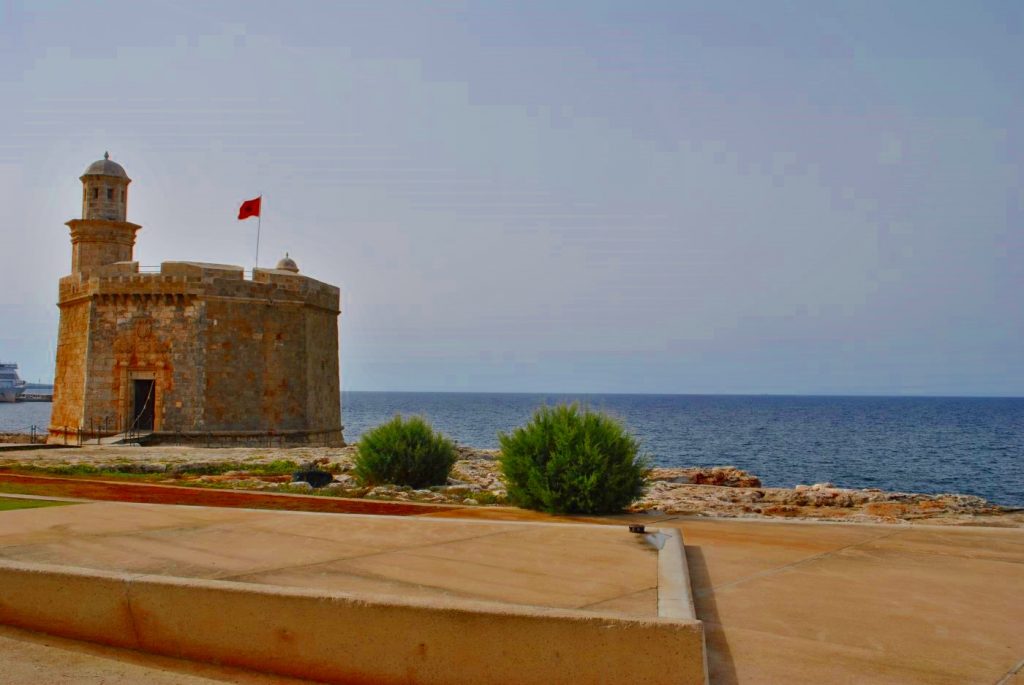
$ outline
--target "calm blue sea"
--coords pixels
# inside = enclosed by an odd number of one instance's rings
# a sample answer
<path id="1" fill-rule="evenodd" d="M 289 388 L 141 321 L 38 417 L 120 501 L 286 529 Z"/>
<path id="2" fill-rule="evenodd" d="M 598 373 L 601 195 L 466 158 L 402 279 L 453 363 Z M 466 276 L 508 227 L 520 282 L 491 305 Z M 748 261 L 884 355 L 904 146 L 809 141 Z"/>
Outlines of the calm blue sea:
<path id="1" fill-rule="evenodd" d="M 536 406 L 574 400 L 617 416 L 635 433 L 656 465 L 672 466 L 733 464 L 758 475 L 768 487 L 829 481 L 845 487 L 869 487 L 927 493 L 956 492 L 978 495 L 1000 504 L 1024 507 L 1024 398 L 956 398 L 638 395 L 595 395 L 345 392 L 342 398 L 346 440 L 353 443 L 365 430 L 399 413 L 424 415 L 437 428 L 464 445 L 496 448 L 498 431 L 507 431 L 526 421 Z M 0 431 L 47 424 L 50 404 L 0 404 Z"/>

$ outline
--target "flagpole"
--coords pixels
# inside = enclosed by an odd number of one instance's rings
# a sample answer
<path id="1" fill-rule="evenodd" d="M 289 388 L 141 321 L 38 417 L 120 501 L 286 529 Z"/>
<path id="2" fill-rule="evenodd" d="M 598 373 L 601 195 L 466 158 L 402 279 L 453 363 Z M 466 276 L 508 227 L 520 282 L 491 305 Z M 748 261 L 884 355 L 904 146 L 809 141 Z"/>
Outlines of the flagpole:
<path id="1" fill-rule="evenodd" d="M 262 208 L 262 192 L 258 196 L 260 199 L 258 219 L 257 239 L 256 248 L 256 254 L 254 270 L 258 268 L 259 248 L 260 236 L 261 230 Z"/>

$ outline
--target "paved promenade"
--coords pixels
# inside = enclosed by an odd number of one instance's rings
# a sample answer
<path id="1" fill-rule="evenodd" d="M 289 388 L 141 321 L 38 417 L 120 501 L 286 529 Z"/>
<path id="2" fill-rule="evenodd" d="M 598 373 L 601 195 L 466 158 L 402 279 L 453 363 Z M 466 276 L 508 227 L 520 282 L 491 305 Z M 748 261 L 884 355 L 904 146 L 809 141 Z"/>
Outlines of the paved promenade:
<path id="1" fill-rule="evenodd" d="M 1024 531 L 1017 529 L 809 524 L 642 516 L 646 524 L 678 527 L 683 532 L 698 616 L 705 623 L 711 681 L 715 685 L 780 683 L 1024 685 Z M 548 568 L 555 572 L 538 584 L 528 566 L 544 556 L 572 555 L 572 535 L 551 533 L 531 540 L 507 521 L 553 519 L 512 509 L 475 508 L 442 514 L 440 518 L 463 521 L 455 540 L 418 535 L 403 538 L 406 549 L 378 549 L 380 531 L 368 523 L 356 538 L 325 541 L 312 523 L 300 523 L 310 549 L 291 548 L 278 537 L 286 533 L 273 522 L 278 513 L 97 503 L 40 510 L 5 512 L 0 516 L 0 555 L 47 563 L 81 564 L 97 542 L 87 535 L 73 545 L 81 526 L 104 527 L 94 533 L 127 569 L 162 563 L 168 572 L 186 569 L 203 577 L 248 579 L 254 582 L 310 582 L 311 577 L 288 579 L 288 568 L 336 563 L 318 556 L 361 545 L 343 576 L 379 591 L 463 593 L 494 600 L 501 585 L 508 601 L 545 602 L 556 605 L 639 614 L 652 611 L 653 570 L 623 574 L 615 562 L 622 554 L 649 553 L 622 546 L 614 533 L 629 517 L 600 520 L 616 524 L 594 556 L 595 566 L 583 569 L 555 561 Z M 21 651 L 31 634 L 0 632 L 0 660 L 7 660 L 15 644 L 21 669 L 42 668 L 66 678 L 60 683 L 132 682 L 94 679 L 95 653 L 80 668 L 66 658 L 80 643 L 52 642 Z M 381 520 L 400 538 L 404 529 L 439 516 Z M 251 537 L 248 545 L 225 545 L 227 533 L 241 534 L 243 524 Z M 456 574 L 459 564 L 478 568 L 477 585 Z M 67 516 L 54 526 L 28 522 L 39 516 Z M 516 555 L 501 558 L 501 539 L 518 546 Z M 149 527 L 145 535 L 131 536 L 121 529 L 128 525 Z M 116 649 L 101 658 L 106 668 L 116 670 Z M 131 522 L 119 516 L 117 507 L 134 507 Z M 437 574 L 425 573 L 424 559 L 439 563 Z M 390 555 L 391 564 L 368 565 L 378 555 Z M 323 515 L 294 514 L 293 519 L 311 522 Z M 215 682 L 249 682 L 235 674 Z M 370 522 L 373 518 L 338 516 L 351 521 Z"/>
<path id="2" fill-rule="evenodd" d="M 705 623 L 711 685 L 846 685 L 1024 685 L 1024 529 L 938 526 L 864 525 L 639 515 L 582 520 L 613 522 L 638 521 L 661 527 L 678 527 L 683 533 L 698 619 Z M 470 508 L 430 516 L 471 516 L 523 520 L 544 519 L 543 515 L 514 509 Z"/>
<path id="3" fill-rule="evenodd" d="M 1024 663 L 1024 531 L 1016 529 L 872 526 L 693 520 L 673 522 L 684 534 L 698 618 L 705 622 L 711 680 L 715 685 L 805 683 L 923 685 L 1024 685 L 1024 674 L 1002 681 Z"/>
<path id="4" fill-rule="evenodd" d="M 612 613 L 633 616 L 657 616 L 658 550 L 624 527 L 559 525 L 323 514 L 202 507 L 96 502 L 59 507 L 5 512 L 0 517 L 0 559 L 80 567 L 100 570 L 422 598 L 453 598 Z"/>

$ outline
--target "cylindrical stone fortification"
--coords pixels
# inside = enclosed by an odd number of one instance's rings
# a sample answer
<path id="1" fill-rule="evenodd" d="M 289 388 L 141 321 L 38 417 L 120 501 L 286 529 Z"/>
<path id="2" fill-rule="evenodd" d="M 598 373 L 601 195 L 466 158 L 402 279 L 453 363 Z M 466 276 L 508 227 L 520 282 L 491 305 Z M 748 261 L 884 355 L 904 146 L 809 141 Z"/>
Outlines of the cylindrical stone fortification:
<path id="1" fill-rule="evenodd" d="M 66 222 L 71 231 L 72 247 L 72 273 L 83 273 L 112 263 L 132 260 L 136 233 L 140 226 L 126 221 L 128 186 L 131 181 L 123 167 L 110 159 L 106 152 L 103 159 L 92 163 L 80 178 L 83 184 L 82 218 Z"/>

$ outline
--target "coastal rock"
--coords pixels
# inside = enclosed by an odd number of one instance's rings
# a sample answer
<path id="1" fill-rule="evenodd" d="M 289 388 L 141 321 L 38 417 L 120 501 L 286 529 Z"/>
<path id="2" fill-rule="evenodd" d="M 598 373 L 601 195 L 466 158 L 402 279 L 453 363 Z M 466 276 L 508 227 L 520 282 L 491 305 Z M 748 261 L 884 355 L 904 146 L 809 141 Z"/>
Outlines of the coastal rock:
<path id="1" fill-rule="evenodd" d="M 366 497 L 392 497 L 401 491 L 394 485 L 386 484 L 373 487 L 366 492 Z"/>
<path id="2" fill-rule="evenodd" d="M 460 460 L 472 460 L 497 461 L 500 456 L 500 450 L 496 449 L 479 449 L 460 445 L 456 447 L 456 451 Z"/>
<path id="3" fill-rule="evenodd" d="M 733 466 L 719 466 L 717 467 L 661 468 L 652 469 L 650 477 L 651 481 L 662 481 L 681 484 L 710 485 L 729 487 L 761 487 L 761 482 L 759 478 Z"/>

